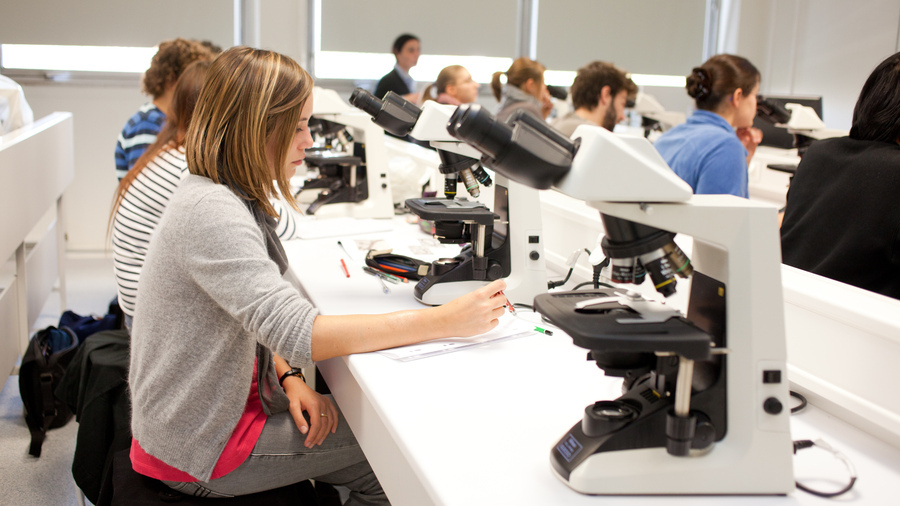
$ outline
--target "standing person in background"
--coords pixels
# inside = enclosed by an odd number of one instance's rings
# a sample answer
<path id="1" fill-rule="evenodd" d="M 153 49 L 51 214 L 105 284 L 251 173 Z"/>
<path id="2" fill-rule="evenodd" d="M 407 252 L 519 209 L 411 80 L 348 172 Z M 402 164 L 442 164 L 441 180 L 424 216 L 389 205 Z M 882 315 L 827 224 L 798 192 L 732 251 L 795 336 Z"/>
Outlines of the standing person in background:
<path id="1" fill-rule="evenodd" d="M 175 84 L 183 70 L 191 63 L 198 60 L 212 60 L 215 56 L 211 49 L 212 44 L 177 38 L 173 40 L 162 42 L 142 80 L 142 91 L 153 99 L 145 104 L 128 120 L 118 138 L 115 149 L 115 160 L 117 177 L 120 181 L 145 151 L 149 145 L 153 144 L 165 121 L 167 115 L 170 111 Z"/>
<path id="2" fill-rule="evenodd" d="M 613 65 L 602 61 L 594 61 L 579 69 L 570 89 L 574 110 L 553 122 L 553 126 L 567 136 L 571 136 L 576 128 L 582 124 L 598 125 L 612 131 L 617 123 L 624 119 L 627 99 L 637 94 L 637 86 L 624 72 Z"/>
<path id="3" fill-rule="evenodd" d="M 549 92 L 544 81 L 545 66 L 529 58 L 521 57 L 515 60 L 506 72 L 495 72 L 492 77 L 491 86 L 494 95 L 500 104 L 497 114 L 497 120 L 504 121 L 517 109 L 525 109 L 542 119 L 546 119 L 552 109 Z M 501 78 L 505 74 L 507 83 L 501 85 Z"/>
<path id="4" fill-rule="evenodd" d="M 457 105 L 476 102 L 480 84 L 474 80 L 466 68 L 460 65 L 451 65 L 441 70 L 436 81 L 425 89 L 422 95 L 423 101 L 433 100 L 442 104 Z M 437 95 L 433 96 L 436 91 Z"/>
<path id="5" fill-rule="evenodd" d="M 736 55 L 721 54 L 712 57 L 702 65 L 694 69 L 686 79 L 686 90 L 695 101 L 697 109 L 686 122 L 664 133 L 655 143 L 655 147 L 675 173 L 691 186 L 695 194 L 729 194 L 748 198 L 748 164 L 762 138 L 762 132 L 752 127 L 757 107 L 757 96 L 760 84 L 760 72 L 746 59 Z"/>
<path id="6" fill-rule="evenodd" d="M 378 98 L 383 98 L 387 92 L 391 91 L 414 103 L 418 102 L 419 96 L 416 92 L 416 82 L 409 74 L 410 69 L 416 65 L 421 52 L 421 46 L 418 37 L 410 34 L 403 34 L 395 39 L 392 49 L 396 62 L 393 70 L 381 78 L 374 93 Z"/>
<path id="7" fill-rule="evenodd" d="M 897 196 L 900 192 L 900 51 L 890 56 L 877 66 L 864 84 L 853 112 L 852 125 L 848 136 L 814 141 L 800 162 L 787 194 L 787 203 L 781 230 L 782 256 L 785 264 L 900 300 L 900 207 L 897 203 Z"/>

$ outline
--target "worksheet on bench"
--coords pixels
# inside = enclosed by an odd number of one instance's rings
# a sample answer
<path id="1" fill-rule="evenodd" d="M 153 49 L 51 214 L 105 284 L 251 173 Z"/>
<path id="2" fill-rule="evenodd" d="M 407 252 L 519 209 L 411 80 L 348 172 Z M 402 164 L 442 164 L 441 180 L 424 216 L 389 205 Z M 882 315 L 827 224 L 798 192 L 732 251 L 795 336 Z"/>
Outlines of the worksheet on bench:
<path id="1" fill-rule="evenodd" d="M 401 361 L 409 361 L 439 355 L 494 342 L 522 337 L 535 333 L 534 324 L 507 313 L 502 316 L 498 326 L 486 333 L 470 337 L 448 337 L 411 345 L 384 350 L 377 352 L 390 358 Z"/>

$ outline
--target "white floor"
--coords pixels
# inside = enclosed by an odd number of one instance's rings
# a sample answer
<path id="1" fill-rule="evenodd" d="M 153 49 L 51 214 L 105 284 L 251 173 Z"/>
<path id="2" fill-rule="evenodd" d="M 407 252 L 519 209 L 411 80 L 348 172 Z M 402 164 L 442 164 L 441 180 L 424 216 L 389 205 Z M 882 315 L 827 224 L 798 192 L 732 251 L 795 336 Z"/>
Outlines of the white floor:
<path id="1" fill-rule="evenodd" d="M 60 505 L 68 506 L 77 504 L 77 489 L 72 479 L 71 470 L 77 424 L 73 419 L 64 427 L 50 431 L 43 445 L 41 458 L 35 458 L 28 455 L 30 436 L 24 421 L 22 403 L 18 388 L 18 375 L 7 377 L 0 393 L 0 505 Z M 116 294 L 111 255 L 103 253 L 70 253 L 67 257 L 66 269 L 67 289 L 67 308 L 79 314 L 105 315 L 109 304 Z M 56 325 L 62 310 L 58 292 L 49 298 L 32 331 L 51 325 Z"/>

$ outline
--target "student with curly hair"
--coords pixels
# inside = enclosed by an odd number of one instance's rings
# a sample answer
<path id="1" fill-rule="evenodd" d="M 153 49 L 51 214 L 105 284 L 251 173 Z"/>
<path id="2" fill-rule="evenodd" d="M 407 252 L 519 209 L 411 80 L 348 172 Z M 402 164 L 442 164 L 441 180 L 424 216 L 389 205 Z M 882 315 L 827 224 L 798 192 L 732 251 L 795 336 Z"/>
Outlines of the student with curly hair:
<path id="1" fill-rule="evenodd" d="M 612 131 L 616 124 L 624 119 L 627 100 L 637 94 L 637 86 L 623 71 L 612 64 L 600 61 L 594 61 L 579 69 L 570 89 L 574 110 L 551 124 L 566 135 L 571 136 L 579 125 L 584 124 L 601 126 Z"/>
<path id="2" fill-rule="evenodd" d="M 153 144 L 165 121 L 166 114 L 170 112 L 175 85 L 183 70 L 194 61 L 203 60 L 209 61 L 215 57 L 214 46 L 207 43 L 177 38 L 161 43 L 151 62 L 150 68 L 145 72 L 142 83 L 142 92 L 152 97 L 151 101 L 145 104 L 128 120 L 118 138 L 115 149 L 115 160 L 117 176 L 120 181 L 145 151 L 149 145 Z"/>

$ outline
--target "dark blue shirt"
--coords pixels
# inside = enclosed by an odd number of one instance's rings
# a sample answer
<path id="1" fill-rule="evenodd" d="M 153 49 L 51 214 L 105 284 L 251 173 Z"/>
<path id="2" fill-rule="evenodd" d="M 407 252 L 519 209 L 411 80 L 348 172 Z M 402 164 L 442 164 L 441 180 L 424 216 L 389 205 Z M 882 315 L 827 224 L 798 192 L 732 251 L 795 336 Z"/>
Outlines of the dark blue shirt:
<path id="1" fill-rule="evenodd" d="M 734 129 L 722 116 L 709 111 L 697 110 L 686 122 L 666 132 L 655 142 L 654 146 L 674 172 L 691 186 L 695 194 L 730 194 L 748 198 L 748 177 L 747 160 L 748 152 L 736 135 Z"/>
<path id="2" fill-rule="evenodd" d="M 128 120 L 117 140 L 115 151 L 115 159 L 117 176 L 120 181 L 145 151 L 156 139 L 165 121 L 165 114 L 151 102 L 144 105 Z"/>

